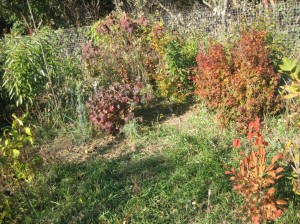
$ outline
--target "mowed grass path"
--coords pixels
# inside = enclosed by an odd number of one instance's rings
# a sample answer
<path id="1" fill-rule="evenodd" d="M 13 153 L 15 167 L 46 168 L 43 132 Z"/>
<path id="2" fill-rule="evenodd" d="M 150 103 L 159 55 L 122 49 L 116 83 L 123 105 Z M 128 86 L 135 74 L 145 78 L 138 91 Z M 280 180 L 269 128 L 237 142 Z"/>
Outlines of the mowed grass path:
<path id="1" fill-rule="evenodd" d="M 88 160 L 79 164 L 69 163 L 49 165 L 39 172 L 37 179 L 29 189 L 28 194 L 35 211 L 28 209 L 28 215 L 24 222 L 33 223 L 162 223 L 240 223 L 237 218 L 239 206 L 242 202 L 241 198 L 233 193 L 228 176 L 224 175 L 225 168 L 224 163 L 230 166 L 238 164 L 238 160 L 233 159 L 239 154 L 231 145 L 237 134 L 229 128 L 225 131 L 220 129 L 214 120 L 214 116 L 207 111 L 204 106 L 198 105 L 195 109 L 180 117 L 176 117 L 150 127 L 145 126 L 133 125 L 131 134 L 118 140 L 116 150 L 122 150 L 122 154 L 107 159 L 103 154 L 111 152 L 108 147 L 104 153 L 101 149 Z M 288 209 L 278 223 L 300 223 L 299 211 L 300 202 L 296 197 L 290 204 Z M 282 188 L 289 188 L 289 181 L 283 181 Z"/>

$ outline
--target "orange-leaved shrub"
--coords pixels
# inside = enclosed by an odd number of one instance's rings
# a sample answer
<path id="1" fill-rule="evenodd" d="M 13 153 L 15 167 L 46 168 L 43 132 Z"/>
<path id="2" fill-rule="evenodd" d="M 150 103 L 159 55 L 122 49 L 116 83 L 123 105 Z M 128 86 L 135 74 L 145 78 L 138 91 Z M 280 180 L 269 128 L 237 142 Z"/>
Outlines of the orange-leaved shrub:
<path id="1" fill-rule="evenodd" d="M 280 173 L 284 170 L 283 167 L 278 166 L 277 161 L 283 157 L 283 153 L 279 153 L 272 158 L 271 163 L 267 163 L 266 151 L 265 147 L 269 144 L 264 140 L 260 131 L 260 125 L 259 120 L 257 117 L 254 121 L 249 122 L 248 140 L 250 145 L 250 149 L 246 149 L 246 152 L 241 152 L 240 154 L 245 156 L 240 161 L 239 168 L 236 170 L 233 166 L 230 171 L 226 171 L 224 174 L 231 175 L 230 179 L 233 184 L 233 189 L 239 194 L 243 196 L 245 201 L 243 203 L 242 210 L 240 211 L 243 221 L 254 223 L 262 223 L 270 220 L 274 220 L 279 217 L 280 217 L 284 208 L 283 206 L 287 204 L 286 200 L 276 199 L 275 193 L 276 189 L 275 186 L 277 180 L 283 176 Z M 240 148 L 241 146 L 240 140 L 237 139 L 233 141 L 234 148 Z"/>
<path id="2" fill-rule="evenodd" d="M 224 47 L 219 43 L 213 44 L 211 40 L 211 44 L 207 52 L 202 49 L 197 56 L 196 60 L 198 65 L 199 74 L 195 76 L 196 92 L 201 98 L 205 100 L 207 104 L 210 108 L 215 109 L 221 108 L 230 102 L 226 102 L 222 101 L 227 98 L 229 82 L 231 81 L 232 75 L 230 62 L 227 57 Z M 225 105 L 222 104 L 225 103 Z"/>
<path id="3" fill-rule="evenodd" d="M 221 43 L 214 43 L 211 41 L 207 51 L 202 49 L 197 56 L 197 60 L 199 73 L 195 76 L 196 92 L 207 104 L 211 108 L 217 111 L 219 120 L 222 125 L 226 125 L 229 121 L 233 121 L 237 122 L 237 129 L 245 129 L 246 125 L 257 116 L 261 117 L 268 113 L 274 114 L 280 110 L 280 105 L 279 96 L 277 95 L 279 75 L 275 71 L 271 58 L 271 52 L 268 47 L 267 38 L 269 34 L 265 31 L 259 31 L 251 30 L 242 32 L 240 38 L 229 49 L 224 47 Z"/>

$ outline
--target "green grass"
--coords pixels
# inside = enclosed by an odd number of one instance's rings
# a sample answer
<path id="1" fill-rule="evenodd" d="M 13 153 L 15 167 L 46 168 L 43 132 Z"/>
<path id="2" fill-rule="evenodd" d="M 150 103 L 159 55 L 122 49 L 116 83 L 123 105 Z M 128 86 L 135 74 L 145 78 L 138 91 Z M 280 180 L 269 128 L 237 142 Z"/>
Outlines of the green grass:
<path id="1" fill-rule="evenodd" d="M 231 147 L 232 141 L 238 135 L 233 131 L 220 130 L 214 120 L 214 116 L 207 111 L 204 106 L 200 106 L 197 113 L 192 114 L 188 119 L 179 124 L 157 124 L 151 127 L 134 124 L 130 124 L 127 138 L 119 140 L 123 150 L 130 146 L 124 142 L 130 137 L 137 149 L 114 159 L 103 159 L 101 151 L 86 162 L 79 164 L 58 164 L 45 167 L 39 171 L 36 179 L 28 189 L 28 195 L 36 213 L 25 203 L 20 203 L 27 218 L 21 221 L 29 223 L 120 223 L 125 219 L 132 223 L 240 223 L 237 218 L 237 212 L 242 201 L 233 191 L 227 176 L 224 175 L 224 164 L 231 166 L 239 163 L 233 159 L 239 153 Z M 284 215 L 277 223 L 300 223 L 299 211 L 300 207 L 300 199 L 291 195 L 291 203 Z M 269 131 L 270 137 L 277 136 L 282 126 L 280 119 L 268 121 L 274 126 L 274 131 Z M 289 180 L 282 180 L 281 188 L 289 188 Z M 273 152 L 277 146 L 274 141 L 271 146 Z M 137 183 L 139 191 L 135 191 Z"/>

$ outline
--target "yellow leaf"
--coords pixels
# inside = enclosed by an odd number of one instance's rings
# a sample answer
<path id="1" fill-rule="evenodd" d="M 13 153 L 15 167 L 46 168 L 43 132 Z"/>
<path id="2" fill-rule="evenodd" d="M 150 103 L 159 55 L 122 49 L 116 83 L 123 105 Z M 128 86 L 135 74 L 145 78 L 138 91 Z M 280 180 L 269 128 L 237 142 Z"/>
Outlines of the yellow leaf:
<path id="1" fill-rule="evenodd" d="M 27 135 L 32 136 L 32 135 L 31 131 L 29 127 L 25 127 L 24 130 Z"/>
<path id="2" fill-rule="evenodd" d="M 13 158 L 18 158 L 20 154 L 20 151 L 16 149 L 12 149 L 12 154 Z"/>

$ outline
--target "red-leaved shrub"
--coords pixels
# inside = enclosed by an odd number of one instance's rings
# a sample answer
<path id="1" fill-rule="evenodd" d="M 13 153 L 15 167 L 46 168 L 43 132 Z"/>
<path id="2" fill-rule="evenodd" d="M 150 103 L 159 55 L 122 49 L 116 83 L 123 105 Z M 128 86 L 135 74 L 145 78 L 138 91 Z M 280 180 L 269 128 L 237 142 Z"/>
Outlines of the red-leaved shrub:
<path id="1" fill-rule="evenodd" d="M 211 45 L 207 52 L 204 52 L 204 50 L 200 51 L 196 59 L 200 73 L 195 77 L 196 87 L 196 92 L 201 98 L 205 100 L 208 106 L 213 109 L 217 109 L 222 107 L 223 101 L 228 93 L 227 89 L 232 75 L 230 63 L 226 56 L 224 47 L 220 43 L 214 44 L 211 43 Z"/>
<path id="2" fill-rule="evenodd" d="M 141 102 L 141 93 L 142 85 L 141 83 L 131 84 L 126 83 L 124 84 L 119 83 L 115 83 L 109 87 L 103 88 L 99 90 L 95 94 L 90 97 L 87 104 L 89 111 L 89 118 L 94 125 L 102 129 L 102 131 L 115 135 L 119 133 L 126 122 L 134 118 L 134 114 L 133 111 L 136 105 Z"/>
<path id="3" fill-rule="evenodd" d="M 196 92 L 207 104 L 211 108 L 217 111 L 219 120 L 222 125 L 226 125 L 230 121 L 237 121 L 237 129 L 245 129 L 245 124 L 249 123 L 256 116 L 261 117 L 267 113 L 275 113 L 279 111 L 280 107 L 279 97 L 277 95 L 278 83 L 279 75 L 275 73 L 273 64 L 270 58 L 271 54 L 266 40 L 268 34 L 264 31 L 253 31 L 243 32 L 238 40 L 231 49 L 227 49 L 220 43 L 215 44 L 211 43 L 207 51 L 201 50 L 197 56 L 197 60 L 199 73 L 195 78 Z"/>

